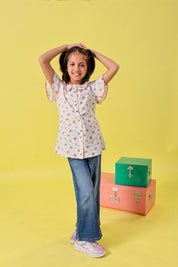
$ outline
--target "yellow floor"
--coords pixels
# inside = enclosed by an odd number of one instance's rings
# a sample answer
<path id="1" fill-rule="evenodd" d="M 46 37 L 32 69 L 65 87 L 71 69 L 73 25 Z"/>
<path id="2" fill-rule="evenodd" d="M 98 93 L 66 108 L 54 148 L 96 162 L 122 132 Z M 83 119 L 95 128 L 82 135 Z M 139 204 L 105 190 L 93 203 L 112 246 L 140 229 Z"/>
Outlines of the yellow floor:
<path id="1" fill-rule="evenodd" d="M 124 267 L 133 266 L 157 266 L 178 266 L 178 235 L 177 182 L 166 174 L 162 179 L 158 179 L 157 184 L 157 189 L 156 204 L 146 217 L 144 216 L 106 208 L 101 208 L 101 216 L 103 237 L 100 244 L 106 248 L 107 252 L 106 257 L 95 259 L 74 250 L 73 245 L 68 242 L 74 229 L 76 216 L 76 207 L 74 197 L 73 186 L 71 178 L 67 171 L 62 173 L 59 171 L 43 171 L 7 173 L 1 173 L 0 178 L 0 267 L 37 267 L 100 266 L 120 266 Z"/>

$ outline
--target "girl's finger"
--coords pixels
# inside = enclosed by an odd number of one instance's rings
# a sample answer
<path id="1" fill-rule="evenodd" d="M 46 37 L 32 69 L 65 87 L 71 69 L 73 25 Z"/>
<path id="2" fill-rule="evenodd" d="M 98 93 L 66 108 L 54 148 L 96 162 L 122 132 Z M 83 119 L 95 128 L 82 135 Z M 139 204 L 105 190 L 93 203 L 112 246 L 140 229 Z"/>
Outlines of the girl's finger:
<path id="1" fill-rule="evenodd" d="M 80 43 L 77 45 L 84 49 L 88 49 L 87 48 L 84 44 Z"/>
<path id="2" fill-rule="evenodd" d="M 82 48 L 84 48 L 84 45 L 81 43 L 77 44 Z"/>

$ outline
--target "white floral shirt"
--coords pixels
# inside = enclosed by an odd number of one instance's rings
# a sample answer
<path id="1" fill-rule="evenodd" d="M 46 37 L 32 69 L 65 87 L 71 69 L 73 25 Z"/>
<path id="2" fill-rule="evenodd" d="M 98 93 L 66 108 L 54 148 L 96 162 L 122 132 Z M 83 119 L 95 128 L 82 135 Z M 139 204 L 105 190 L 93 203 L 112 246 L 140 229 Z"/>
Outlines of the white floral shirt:
<path id="1" fill-rule="evenodd" d="M 100 104 L 103 101 L 107 94 L 108 87 L 105 83 L 102 76 L 92 82 L 87 82 L 81 85 L 73 85 L 67 84 L 59 78 L 59 77 L 55 72 L 53 78 L 52 87 L 47 80 L 46 83 L 46 90 L 48 98 L 51 102 L 56 101 L 60 117 L 59 128 L 56 146 L 55 153 L 59 154 L 64 157 L 75 158 L 81 159 L 95 156 L 101 154 L 101 151 L 105 150 L 105 145 L 101 130 L 99 126 L 98 122 L 95 116 L 95 111 L 96 103 Z"/>

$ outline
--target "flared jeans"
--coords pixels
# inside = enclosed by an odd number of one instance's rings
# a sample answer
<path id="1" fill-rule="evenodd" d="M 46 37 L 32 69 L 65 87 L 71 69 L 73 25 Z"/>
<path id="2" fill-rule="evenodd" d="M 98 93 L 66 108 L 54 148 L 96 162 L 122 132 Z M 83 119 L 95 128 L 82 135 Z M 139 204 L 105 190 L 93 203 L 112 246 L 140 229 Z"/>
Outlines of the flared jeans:
<path id="1" fill-rule="evenodd" d="M 96 241 L 101 239 L 102 235 L 100 227 L 100 188 L 101 166 L 101 154 L 93 157 L 84 159 L 68 158 L 68 161 L 70 165 L 72 173 L 74 186 L 77 205 L 77 214 L 76 235 L 76 239 L 80 241 Z"/>

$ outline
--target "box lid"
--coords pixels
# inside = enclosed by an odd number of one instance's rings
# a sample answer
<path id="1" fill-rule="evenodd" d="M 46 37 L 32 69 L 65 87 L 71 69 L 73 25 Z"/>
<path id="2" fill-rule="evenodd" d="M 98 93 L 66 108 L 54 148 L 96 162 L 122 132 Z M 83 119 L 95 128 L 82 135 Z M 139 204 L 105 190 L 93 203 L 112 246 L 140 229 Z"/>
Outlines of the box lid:
<path id="1" fill-rule="evenodd" d="M 149 165 L 151 163 L 152 159 L 142 158 L 138 158 L 126 157 L 122 157 L 115 163 L 123 164 L 138 165 Z"/>
<path id="2" fill-rule="evenodd" d="M 155 179 L 151 179 L 150 183 L 149 183 L 148 187 L 129 186 L 123 185 L 119 185 L 115 184 L 114 179 L 115 175 L 112 173 L 108 173 L 102 172 L 101 175 L 101 182 L 107 184 L 111 184 L 115 187 L 116 187 L 121 191 L 119 192 L 125 193 L 123 192 L 130 194 L 136 194 L 134 193 L 139 192 L 140 194 L 140 196 L 144 196 L 144 197 L 150 194 L 150 189 L 156 184 L 156 180 Z"/>

